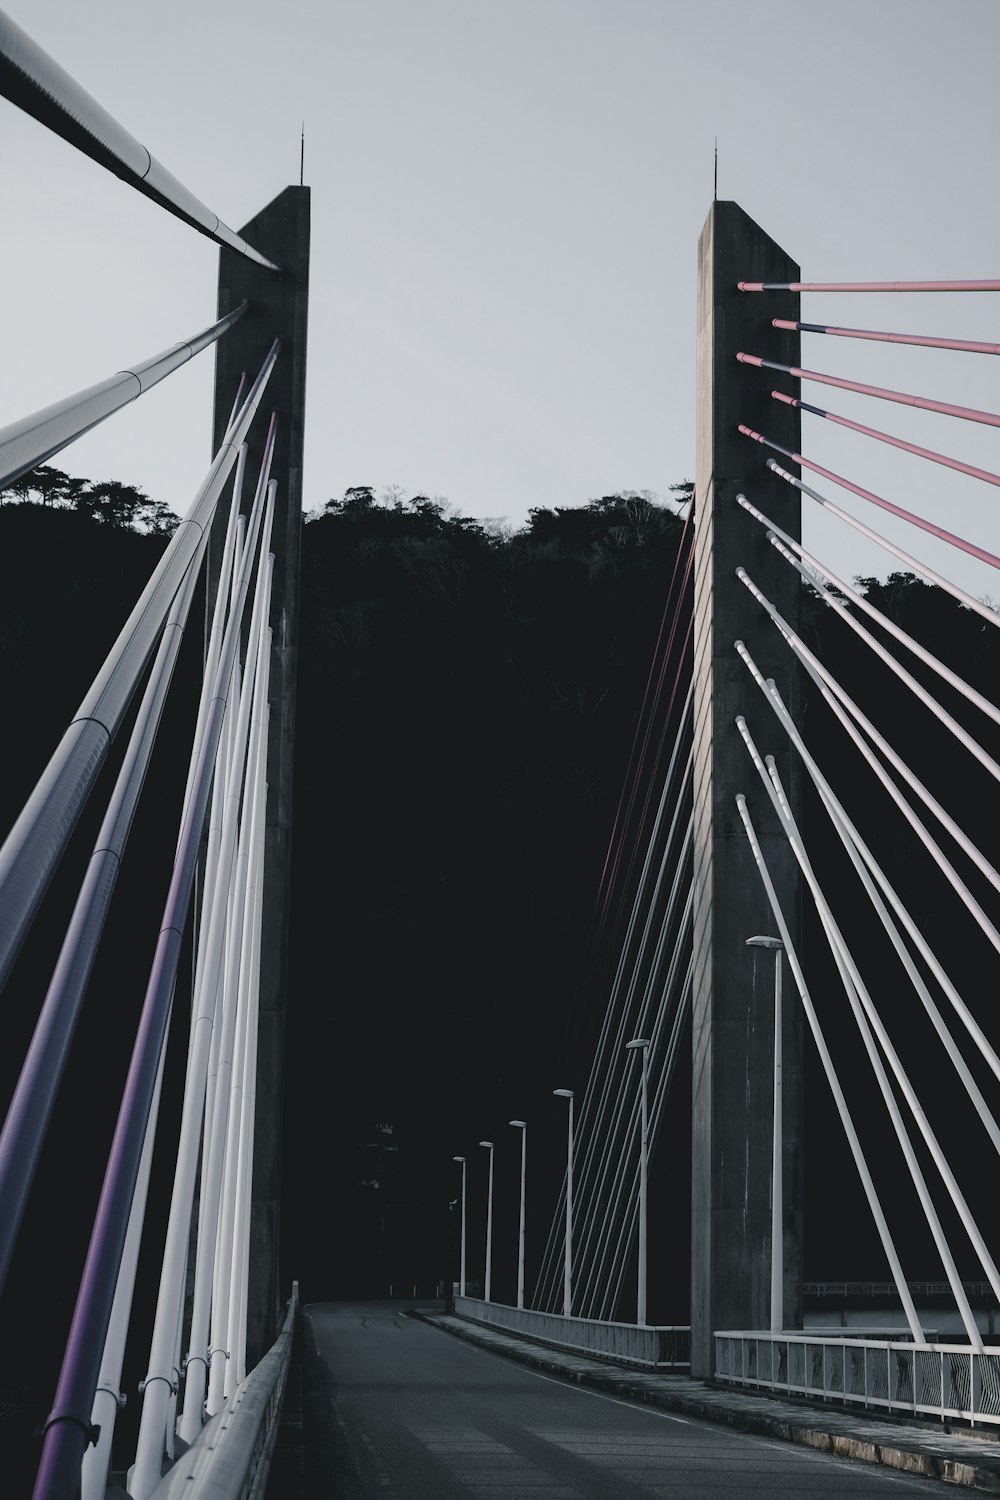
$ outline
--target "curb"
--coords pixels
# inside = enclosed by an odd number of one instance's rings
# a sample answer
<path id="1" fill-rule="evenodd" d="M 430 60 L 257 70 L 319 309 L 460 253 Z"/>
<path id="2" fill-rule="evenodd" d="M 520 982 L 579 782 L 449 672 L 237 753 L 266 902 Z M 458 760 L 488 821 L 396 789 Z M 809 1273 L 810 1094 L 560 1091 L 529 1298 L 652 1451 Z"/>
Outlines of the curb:
<path id="1" fill-rule="evenodd" d="M 715 1399 L 706 1399 L 682 1390 L 672 1391 L 652 1382 L 671 1379 L 617 1370 L 581 1355 L 569 1364 L 560 1355 L 513 1335 L 413 1309 L 409 1315 L 479 1347 L 572 1382 L 673 1411 L 749 1434 L 769 1437 L 844 1457 L 1000 1496 L 1000 1444 L 990 1464 L 923 1449 L 917 1441 L 912 1447 L 842 1432 L 750 1408 L 757 1403 L 713 1385 L 704 1387 Z M 925 1442 L 938 1448 L 965 1443 L 968 1438 L 942 1436 L 930 1430 Z"/>

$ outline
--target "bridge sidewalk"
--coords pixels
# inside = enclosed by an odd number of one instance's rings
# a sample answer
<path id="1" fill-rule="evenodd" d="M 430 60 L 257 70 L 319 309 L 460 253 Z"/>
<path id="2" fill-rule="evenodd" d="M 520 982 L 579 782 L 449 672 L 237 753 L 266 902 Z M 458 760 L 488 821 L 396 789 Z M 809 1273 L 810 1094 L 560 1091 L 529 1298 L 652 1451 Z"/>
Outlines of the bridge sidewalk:
<path id="1" fill-rule="evenodd" d="M 453 1335 L 540 1370 L 627 1399 L 642 1401 L 695 1418 L 935 1479 L 992 1494 L 1000 1494 L 1000 1441 L 988 1434 L 943 1428 L 930 1422 L 874 1416 L 867 1412 L 734 1390 L 681 1375 L 649 1373 L 538 1344 L 521 1337 L 447 1314 L 413 1310 L 411 1314 Z"/>

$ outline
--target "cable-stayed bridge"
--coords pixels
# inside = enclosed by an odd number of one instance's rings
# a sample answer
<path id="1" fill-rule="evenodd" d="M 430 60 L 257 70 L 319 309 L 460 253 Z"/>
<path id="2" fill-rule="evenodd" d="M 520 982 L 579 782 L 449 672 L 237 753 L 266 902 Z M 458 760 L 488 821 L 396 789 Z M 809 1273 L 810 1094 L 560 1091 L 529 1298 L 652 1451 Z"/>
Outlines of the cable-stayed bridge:
<path id="1" fill-rule="evenodd" d="M 918 309 L 920 294 L 1000 291 L 1000 282 L 802 283 L 798 267 L 733 203 L 714 203 L 699 248 L 697 471 L 600 891 L 583 980 L 603 1010 L 587 1075 L 554 1091 L 566 1106 L 565 1173 L 535 1277 L 526 1275 L 524 1205 L 530 1122 L 518 1120 L 522 1188 L 516 1306 L 492 1298 L 494 1142 L 489 1143 L 484 1277 L 467 1264 L 467 1180 L 475 1156 L 462 1156 L 458 1309 L 467 1317 L 628 1362 L 728 1381 L 984 1422 L 1000 1422 L 1000 1362 L 981 1303 L 1000 1296 L 994 1229 L 979 1165 L 1000 1142 L 993 1101 L 1000 1072 L 988 981 L 1000 949 L 999 877 L 988 851 L 998 765 L 996 694 L 960 660 L 944 660 L 801 544 L 802 498 L 856 529 L 964 612 L 994 662 L 996 611 L 919 559 L 920 531 L 993 567 L 1000 557 L 903 503 L 802 455 L 801 410 L 871 441 L 990 485 L 1000 476 L 937 448 L 802 400 L 803 383 L 926 411 L 962 450 L 960 423 L 1000 426 L 994 413 L 907 391 L 802 367 L 801 338 L 858 340 L 914 348 L 996 356 L 996 343 L 802 321 L 800 294 L 859 292 Z M 290 187 L 237 234 L 198 201 L 13 23 L 0 16 L 3 92 L 25 110 L 221 247 L 218 321 L 173 347 L 0 431 L 0 489 L 14 482 L 211 345 L 217 349 L 214 454 L 204 482 L 0 851 L 0 982 L 7 982 L 93 791 L 107 798 L 0 1138 L 0 1278 L 7 1278 L 82 1007 L 200 577 L 206 590 L 204 670 L 165 903 L 70 1330 L 43 1433 L 35 1496 L 103 1496 L 108 1480 L 152 1156 L 160 1128 L 178 1141 L 135 1450 L 123 1466 L 135 1500 L 181 1488 L 262 1492 L 288 1363 L 295 1301 L 278 1277 L 278 1169 L 288 898 L 309 232 L 309 190 Z M 808 1328 L 803 1298 L 808 1114 L 845 1142 L 829 1197 L 845 1194 L 872 1239 L 899 1328 Z M 690 1280 L 689 1319 L 651 1324 L 649 1305 L 666 1306 L 664 1261 L 648 1254 L 652 1218 L 663 1224 L 686 1173 L 666 1169 L 691 1153 L 690 1209 L 679 1206 L 671 1276 Z M 872 705 L 817 647 L 816 619 L 828 611 L 887 675 Z M 176 1118 L 159 1123 L 167 1033 L 188 1007 L 186 1076 Z M 910 1261 L 931 1244 L 940 1270 L 929 1322 Z M 914 529 L 913 553 L 877 531 L 880 510 Z M 900 741 L 900 702 L 912 699 L 932 727 Z M 864 503 L 863 521 L 811 482 L 815 473 Z M 690 1138 L 670 1104 L 690 1092 Z M 944 1298 L 957 1332 L 939 1338 Z"/>

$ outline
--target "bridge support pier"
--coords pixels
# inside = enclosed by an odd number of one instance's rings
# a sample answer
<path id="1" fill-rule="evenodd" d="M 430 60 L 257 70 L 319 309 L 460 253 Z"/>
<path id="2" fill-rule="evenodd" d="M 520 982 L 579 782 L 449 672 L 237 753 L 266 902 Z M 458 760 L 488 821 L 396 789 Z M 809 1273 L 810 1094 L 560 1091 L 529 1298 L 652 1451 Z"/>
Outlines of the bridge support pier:
<path id="1" fill-rule="evenodd" d="M 275 555 L 271 615 L 273 629 L 269 698 L 271 709 L 267 775 L 268 785 L 261 949 L 260 1002 L 247 1336 L 247 1369 L 252 1368 L 276 1338 L 291 1280 L 279 1277 L 279 1221 L 286 985 L 289 924 L 289 893 L 298 606 L 302 513 L 302 479 L 310 220 L 310 188 L 289 186 L 239 232 L 283 269 L 277 275 L 224 248 L 220 258 L 219 307 L 229 311 L 248 298 L 251 308 L 217 349 L 213 452 L 220 446 L 242 371 L 252 381 L 276 336 L 282 340 L 281 352 L 250 435 L 247 474 L 258 473 L 270 410 L 278 413 L 272 476 L 278 482 L 272 540 Z M 210 542 L 209 576 L 213 586 L 219 570 L 223 538 L 220 532 Z"/>
<path id="2" fill-rule="evenodd" d="M 797 294 L 741 294 L 738 280 L 796 282 L 799 268 L 734 202 L 715 202 L 700 238 L 697 349 L 698 410 L 695 506 L 695 602 L 693 1123 L 691 1373 L 704 1378 L 714 1374 L 713 1331 L 770 1327 L 771 1181 L 773 1021 L 771 964 L 756 964 L 746 938 L 774 932 L 769 908 L 735 804 L 736 793 L 745 793 L 795 943 L 800 929 L 797 873 L 792 855 L 734 724 L 743 712 L 763 754 L 773 753 L 797 814 L 799 777 L 777 722 L 733 647 L 742 638 L 766 676 L 773 676 L 794 713 L 798 697 L 784 641 L 734 573 L 740 564 L 790 621 L 798 618 L 799 577 L 766 541 L 764 530 L 735 503 L 741 491 L 796 538 L 800 535 L 800 494 L 767 470 L 764 451 L 737 431 L 741 421 L 799 451 L 799 412 L 770 398 L 774 384 L 796 395 L 798 382 L 737 363 L 738 350 L 797 365 L 799 334 L 774 330 L 771 317 L 799 318 Z M 801 1326 L 802 1160 L 801 1008 L 790 998 L 784 1009 L 784 1290 L 786 1326 Z"/>

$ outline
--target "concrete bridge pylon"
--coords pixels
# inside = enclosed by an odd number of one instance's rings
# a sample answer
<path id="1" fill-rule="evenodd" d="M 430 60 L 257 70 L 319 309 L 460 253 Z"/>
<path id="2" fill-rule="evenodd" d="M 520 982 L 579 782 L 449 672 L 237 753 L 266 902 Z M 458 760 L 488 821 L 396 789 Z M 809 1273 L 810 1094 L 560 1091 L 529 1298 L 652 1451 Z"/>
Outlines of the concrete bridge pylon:
<path id="1" fill-rule="evenodd" d="M 800 493 L 769 472 L 762 449 L 738 431 L 740 422 L 799 452 L 799 412 L 771 398 L 772 383 L 797 396 L 798 382 L 784 375 L 764 381 L 735 358 L 740 350 L 798 367 L 800 335 L 774 329 L 771 318 L 799 319 L 799 297 L 793 293 L 757 295 L 738 291 L 738 281 L 797 282 L 799 267 L 733 202 L 715 201 L 699 239 L 695 531 L 694 929 L 691 1373 L 706 1378 L 714 1373 L 713 1331 L 768 1328 L 770 1324 L 773 1024 L 771 962 L 762 963 L 745 940 L 774 930 L 769 908 L 736 807 L 736 794 L 745 793 L 794 943 L 801 934 L 799 883 L 794 857 L 759 784 L 734 722 L 745 713 L 763 755 L 773 754 L 797 816 L 800 778 L 786 739 L 733 646 L 743 638 L 766 677 L 772 676 L 795 715 L 799 692 L 783 639 L 735 575 L 741 565 L 791 623 L 798 620 L 800 580 L 767 542 L 763 528 L 735 503 L 741 491 L 793 536 L 800 537 Z M 802 1023 L 791 995 L 783 1008 L 784 1136 L 783 1281 L 786 1326 L 801 1326 L 802 1236 Z"/>

